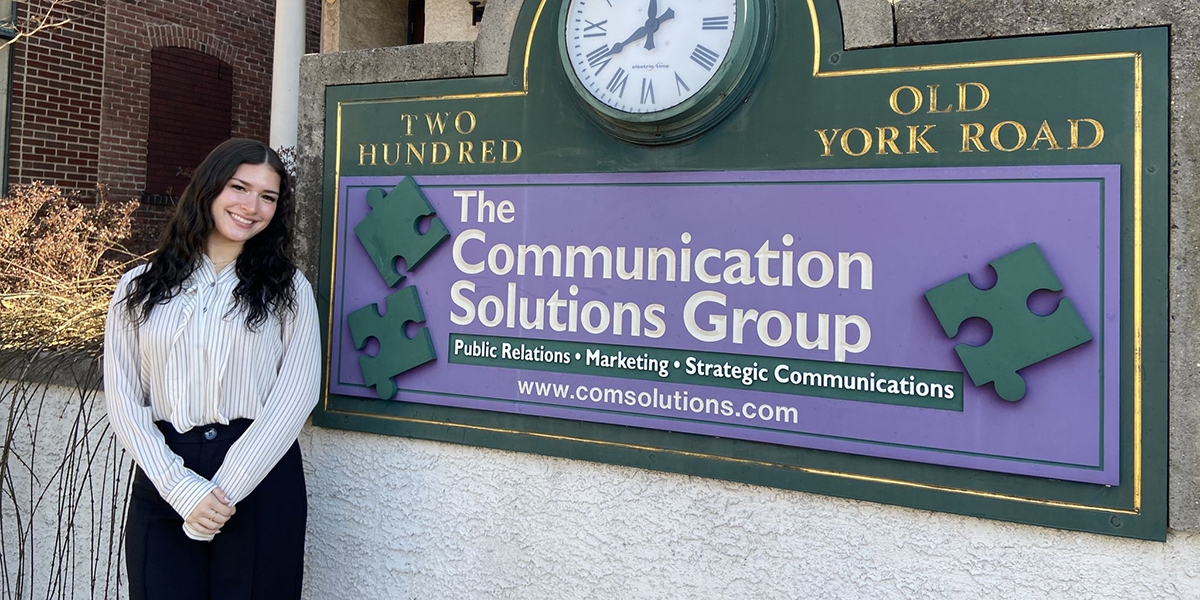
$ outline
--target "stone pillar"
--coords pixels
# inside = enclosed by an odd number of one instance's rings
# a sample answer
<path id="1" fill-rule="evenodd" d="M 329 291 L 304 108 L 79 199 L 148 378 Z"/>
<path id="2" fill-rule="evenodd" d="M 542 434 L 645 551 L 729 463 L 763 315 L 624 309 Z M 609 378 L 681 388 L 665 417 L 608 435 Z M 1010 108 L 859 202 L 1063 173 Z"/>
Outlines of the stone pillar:
<path id="1" fill-rule="evenodd" d="M 425 43 L 452 41 L 475 41 L 479 31 L 479 26 L 472 24 L 472 14 L 473 8 L 468 0 L 425 0 L 426 19 L 425 38 Z"/>
<path id="2" fill-rule="evenodd" d="M 324 0 L 322 11 L 322 53 L 408 45 L 409 0 Z"/>
<path id="3" fill-rule="evenodd" d="M 295 147 L 297 138 L 297 116 L 299 85 L 299 63 L 304 52 L 305 30 L 305 4 L 303 0 L 276 0 L 274 51 L 271 106 L 270 145 L 274 148 Z"/>

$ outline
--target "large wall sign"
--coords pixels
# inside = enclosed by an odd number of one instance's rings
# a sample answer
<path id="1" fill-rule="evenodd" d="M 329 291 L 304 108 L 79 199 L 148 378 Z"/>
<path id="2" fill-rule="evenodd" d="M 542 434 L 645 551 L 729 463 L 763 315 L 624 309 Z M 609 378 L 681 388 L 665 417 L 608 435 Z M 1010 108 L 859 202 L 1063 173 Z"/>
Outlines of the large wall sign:
<path id="1" fill-rule="evenodd" d="M 526 3 L 514 37 L 508 77 L 329 87 L 321 296 L 327 343 L 326 394 L 313 419 L 321 425 L 579 458 L 1122 536 L 1164 539 L 1166 515 L 1166 30 L 1153 29 L 843 52 L 835 1 L 698 3 L 694 0 L 650 0 L 646 6 L 541 0 Z"/>

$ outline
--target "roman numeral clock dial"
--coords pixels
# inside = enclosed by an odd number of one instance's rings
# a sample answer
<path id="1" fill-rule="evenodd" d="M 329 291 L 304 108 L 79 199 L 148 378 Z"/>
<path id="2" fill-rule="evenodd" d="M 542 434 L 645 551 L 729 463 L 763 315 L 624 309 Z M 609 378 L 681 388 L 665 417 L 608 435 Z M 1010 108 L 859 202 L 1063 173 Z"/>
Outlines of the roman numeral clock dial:
<path id="1" fill-rule="evenodd" d="M 653 113 L 679 105 L 698 93 L 715 74 L 728 53 L 737 23 L 737 2 L 733 0 L 572 0 L 567 10 L 566 34 L 570 64 L 580 83 L 597 100 L 609 107 L 628 113 Z"/>
<path id="2" fill-rule="evenodd" d="M 754 13 L 773 8 L 769 0 L 565 0 L 560 48 L 568 76 L 584 101 L 624 139 L 649 143 L 663 143 L 680 139 L 670 132 L 694 124 L 726 100 L 754 64 L 760 64 L 769 30 L 764 23 L 770 20 Z M 687 135 L 695 135 L 699 130 L 693 127 Z"/>

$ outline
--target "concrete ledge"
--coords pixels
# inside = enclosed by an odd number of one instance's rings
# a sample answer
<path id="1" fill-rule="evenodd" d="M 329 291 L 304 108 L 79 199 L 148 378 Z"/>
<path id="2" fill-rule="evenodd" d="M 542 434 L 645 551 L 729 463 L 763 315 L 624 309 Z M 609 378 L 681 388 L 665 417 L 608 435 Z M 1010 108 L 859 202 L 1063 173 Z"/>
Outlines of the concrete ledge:
<path id="1" fill-rule="evenodd" d="M 84 352 L 72 351 L 0 351 L 0 379 L 12 383 L 20 381 L 24 385 L 36 386 L 52 385 L 74 390 L 101 390 L 103 386 L 101 360 Z"/>
<path id="2" fill-rule="evenodd" d="M 894 4 L 888 0 L 839 0 L 839 5 L 842 13 L 844 46 L 846 50 L 862 48 L 894 45 Z"/>
<path id="3" fill-rule="evenodd" d="M 319 265 L 320 221 L 323 189 L 325 89 L 330 86 L 396 81 L 408 81 L 468 77 L 474 74 L 475 44 L 470 42 L 445 42 L 437 43 L 307 55 L 301 59 L 296 164 L 298 176 L 296 184 L 297 216 L 296 254 L 298 264 L 311 282 L 316 282 Z"/>
<path id="4" fill-rule="evenodd" d="M 301 62 L 301 70 L 306 83 L 320 82 L 322 86 L 369 83 L 381 81 L 409 81 L 446 78 L 468 77 L 474 74 L 474 44 L 470 42 L 442 42 L 329 53 L 304 55 Z"/>

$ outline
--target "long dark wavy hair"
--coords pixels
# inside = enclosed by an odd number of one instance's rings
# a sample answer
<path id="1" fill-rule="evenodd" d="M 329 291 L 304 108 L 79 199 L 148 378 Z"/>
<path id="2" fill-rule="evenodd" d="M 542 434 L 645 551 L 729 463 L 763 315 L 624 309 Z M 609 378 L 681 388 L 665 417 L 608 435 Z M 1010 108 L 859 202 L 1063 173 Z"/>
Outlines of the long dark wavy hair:
<path id="1" fill-rule="evenodd" d="M 126 299 L 126 309 L 135 323 L 144 323 L 155 306 L 165 303 L 180 292 L 183 283 L 198 266 L 213 228 L 212 203 L 242 164 L 268 164 L 280 176 L 280 187 L 274 216 L 265 228 L 246 242 L 234 265 L 239 281 L 234 291 L 235 304 L 231 312 L 244 309 L 246 328 L 253 331 L 266 321 L 269 314 L 295 310 L 293 279 L 296 268 L 291 258 L 294 207 L 291 184 L 285 166 L 277 153 L 268 146 L 255 140 L 235 138 L 218 145 L 198 166 L 184 190 L 146 270 L 134 279 Z"/>

